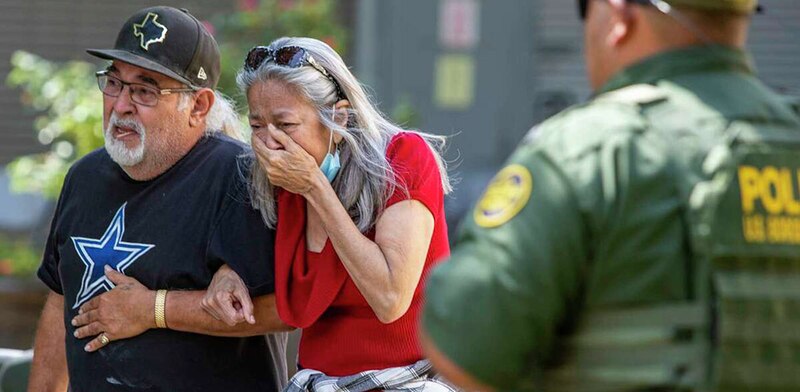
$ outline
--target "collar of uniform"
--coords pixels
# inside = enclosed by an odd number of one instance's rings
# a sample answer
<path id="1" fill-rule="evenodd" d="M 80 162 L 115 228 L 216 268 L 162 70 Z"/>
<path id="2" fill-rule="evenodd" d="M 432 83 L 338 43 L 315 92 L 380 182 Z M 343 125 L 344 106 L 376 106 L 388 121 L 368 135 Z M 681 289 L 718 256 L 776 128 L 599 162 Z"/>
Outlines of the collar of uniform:
<path id="1" fill-rule="evenodd" d="M 755 72 L 750 55 L 742 50 L 722 45 L 706 45 L 674 50 L 652 56 L 626 68 L 617 74 L 598 91 L 596 95 L 615 90 L 634 84 L 651 83 L 678 75 L 698 72 L 721 71 L 741 72 L 751 74 Z"/>

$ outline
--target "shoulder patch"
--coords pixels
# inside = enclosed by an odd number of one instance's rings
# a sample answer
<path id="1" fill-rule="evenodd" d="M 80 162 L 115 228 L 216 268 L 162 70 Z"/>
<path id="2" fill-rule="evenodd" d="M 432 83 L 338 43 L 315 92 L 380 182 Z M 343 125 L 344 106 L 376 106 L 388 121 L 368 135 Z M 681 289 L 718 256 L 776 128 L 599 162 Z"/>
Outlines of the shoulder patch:
<path id="1" fill-rule="evenodd" d="M 495 176 L 477 204 L 473 214 L 475 222 L 481 227 L 492 228 L 500 226 L 508 222 L 514 217 L 526 206 L 532 192 L 532 177 L 527 167 L 517 164 L 513 164 L 504 168 Z"/>
<path id="2" fill-rule="evenodd" d="M 644 105 L 667 99 L 667 95 L 663 90 L 656 86 L 648 84 L 637 84 L 629 86 L 603 94 L 596 99 L 599 101 L 607 101 L 625 103 L 629 104 Z"/>

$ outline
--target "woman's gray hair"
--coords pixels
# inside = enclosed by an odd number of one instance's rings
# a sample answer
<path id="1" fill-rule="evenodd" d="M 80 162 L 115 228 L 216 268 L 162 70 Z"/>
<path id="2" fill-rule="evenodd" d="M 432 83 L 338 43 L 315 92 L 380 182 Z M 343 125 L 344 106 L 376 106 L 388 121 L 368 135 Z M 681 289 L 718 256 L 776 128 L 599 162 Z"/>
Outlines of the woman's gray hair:
<path id="1" fill-rule="evenodd" d="M 237 140 L 243 141 L 242 123 L 236 109 L 235 102 L 218 91 L 214 91 L 215 96 L 215 100 L 206 117 L 206 124 L 205 135 L 211 135 L 219 132 Z M 182 93 L 178 103 L 178 110 L 182 111 L 188 110 L 193 93 Z"/>
<path id="2" fill-rule="evenodd" d="M 334 106 L 339 99 L 335 85 L 312 65 L 295 68 L 276 65 L 273 61 L 266 61 L 256 70 L 243 69 L 237 76 L 237 83 L 245 96 L 254 84 L 271 80 L 278 80 L 293 86 L 310 102 L 316 106 L 319 119 L 324 126 L 342 137 L 342 142 L 338 144 L 342 167 L 332 185 L 341 202 L 361 232 L 366 232 L 374 226 L 386 203 L 397 187 L 406 191 L 404 184 L 399 184 L 386 155 L 387 147 L 394 136 L 401 132 L 413 132 L 422 137 L 431 149 L 439 168 L 444 193 L 448 194 L 452 190 L 445 162 L 441 155 L 446 141 L 446 137 L 414 131 L 406 131 L 390 121 L 377 109 L 363 88 L 336 52 L 322 41 L 310 38 L 283 37 L 270 43 L 271 48 L 294 46 L 303 48 L 337 81 L 350 104 L 347 123 L 344 127 L 333 121 Z M 268 227 L 275 228 L 277 221 L 275 191 L 262 167 L 254 160 L 249 183 L 253 207 L 258 209 Z"/>

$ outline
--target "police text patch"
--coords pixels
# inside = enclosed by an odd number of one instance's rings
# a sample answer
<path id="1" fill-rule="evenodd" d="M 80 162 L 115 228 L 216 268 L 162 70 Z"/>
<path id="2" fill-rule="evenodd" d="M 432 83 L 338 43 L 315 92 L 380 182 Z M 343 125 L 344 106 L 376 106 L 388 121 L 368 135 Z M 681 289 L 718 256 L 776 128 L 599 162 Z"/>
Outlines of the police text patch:
<path id="1" fill-rule="evenodd" d="M 792 245 L 800 245 L 800 169 L 791 167 L 768 165 L 761 167 L 742 165 L 738 167 L 738 172 L 743 220 L 743 232 L 745 240 L 750 243 L 762 243 Z"/>

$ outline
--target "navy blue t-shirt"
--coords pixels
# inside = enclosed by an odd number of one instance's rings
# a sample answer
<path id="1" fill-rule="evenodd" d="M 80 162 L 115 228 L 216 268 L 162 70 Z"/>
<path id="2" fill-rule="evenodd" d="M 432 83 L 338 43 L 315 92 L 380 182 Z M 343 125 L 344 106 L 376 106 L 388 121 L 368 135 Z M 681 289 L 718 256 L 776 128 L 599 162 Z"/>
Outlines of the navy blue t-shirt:
<path id="1" fill-rule="evenodd" d="M 248 147 L 225 136 L 204 136 L 192 150 L 168 171 L 150 181 L 134 181 L 112 160 L 104 149 L 94 151 L 74 164 L 68 174 L 57 206 L 39 275 L 40 279 L 55 292 L 64 295 L 67 358 L 71 391 L 275 391 L 285 382 L 285 362 L 275 363 L 274 358 L 284 358 L 285 334 L 243 338 L 215 337 L 163 329 L 152 329 L 134 338 L 116 341 L 95 353 L 86 353 L 83 348 L 90 339 L 76 339 L 70 322 L 84 302 L 111 289 L 102 267 L 108 265 L 136 279 L 150 289 L 191 290 L 207 288 L 216 270 L 225 262 L 242 277 L 253 296 L 274 293 L 273 258 L 274 232 L 266 228 L 259 213 L 250 206 L 245 180 L 250 160 L 242 157 Z"/>

